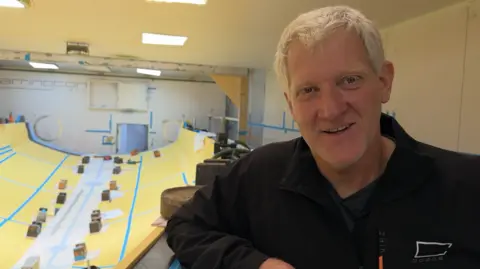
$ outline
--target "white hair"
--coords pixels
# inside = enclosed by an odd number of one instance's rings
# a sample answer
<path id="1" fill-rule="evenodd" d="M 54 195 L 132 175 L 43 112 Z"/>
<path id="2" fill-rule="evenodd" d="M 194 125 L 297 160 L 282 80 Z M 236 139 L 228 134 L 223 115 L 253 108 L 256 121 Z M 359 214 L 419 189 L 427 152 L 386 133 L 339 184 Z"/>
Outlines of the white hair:
<path id="1" fill-rule="evenodd" d="M 300 41 L 310 49 L 319 43 L 338 28 L 349 29 L 353 28 L 362 40 L 365 47 L 371 64 L 375 72 L 379 73 L 385 59 L 384 51 L 380 33 L 372 21 L 359 11 L 347 6 L 330 6 L 311 11 L 300 15 L 285 28 L 280 38 L 275 56 L 274 68 L 278 78 L 285 88 L 289 88 L 290 83 L 287 68 L 287 56 L 290 45 L 293 41 Z"/>

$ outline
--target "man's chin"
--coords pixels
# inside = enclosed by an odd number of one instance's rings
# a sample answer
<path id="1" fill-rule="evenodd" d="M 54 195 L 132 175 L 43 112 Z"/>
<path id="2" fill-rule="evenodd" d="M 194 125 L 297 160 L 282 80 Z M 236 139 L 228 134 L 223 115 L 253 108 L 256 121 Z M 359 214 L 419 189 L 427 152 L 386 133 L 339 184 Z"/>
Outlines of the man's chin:
<path id="1" fill-rule="evenodd" d="M 358 162 L 362 155 L 360 152 L 344 152 L 339 154 L 339 152 L 334 152 L 336 153 L 329 154 L 325 154 L 319 155 L 321 162 L 323 162 L 329 166 L 331 170 L 332 169 L 339 172 L 346 170 L 353 165 Z"/>

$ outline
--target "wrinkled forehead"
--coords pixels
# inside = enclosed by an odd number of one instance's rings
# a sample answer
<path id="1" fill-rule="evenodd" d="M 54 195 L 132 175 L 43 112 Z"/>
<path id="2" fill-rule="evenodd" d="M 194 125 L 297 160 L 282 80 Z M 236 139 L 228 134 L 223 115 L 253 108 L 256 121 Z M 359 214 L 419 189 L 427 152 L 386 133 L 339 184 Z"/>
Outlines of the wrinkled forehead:
<path id="1" fill-rule="evenodd" d="M 373 70 L 371 66 L 367 51 L 361 39 L 356 32 L 349 30 L 339 30 L 327 36 L 326 36 L 314 43 L 305 43 L 298 39 L 291 42 L 286 56 L 287 72 L 290 84 L 289 89 L 294 82 L 305 78 L 312 79 L 312 77 L 319 79 L 326 79 L 337 76 L 344 73 L 369 69 Z"/>

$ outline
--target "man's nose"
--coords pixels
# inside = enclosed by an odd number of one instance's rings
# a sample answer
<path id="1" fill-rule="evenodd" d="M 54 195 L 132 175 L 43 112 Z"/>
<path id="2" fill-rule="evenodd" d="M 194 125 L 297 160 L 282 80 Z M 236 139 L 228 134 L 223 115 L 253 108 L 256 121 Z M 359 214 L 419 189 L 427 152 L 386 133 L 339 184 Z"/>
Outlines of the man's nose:
<path id="1" fill-rule="evenodd" d="M 347 107 L 344 97 L 341 90 L 335 87 L 331 87 L 327 88 L 324 88 L 319 99 L 318 110 L 318 117 L 329 120 L 334 119 L 341 115 L 346 111 Z"/>

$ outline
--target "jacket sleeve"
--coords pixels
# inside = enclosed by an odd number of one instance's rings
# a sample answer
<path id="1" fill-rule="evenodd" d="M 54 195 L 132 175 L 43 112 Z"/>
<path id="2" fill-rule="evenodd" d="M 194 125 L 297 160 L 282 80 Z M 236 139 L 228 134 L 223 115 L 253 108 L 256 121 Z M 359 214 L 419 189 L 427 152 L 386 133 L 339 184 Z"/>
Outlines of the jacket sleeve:
<path id="1" fill-rule="evenodd" d="M 213 183 L 198 190 L 191 200 L 177 211 L 169 221 L 166 228 L 167 242 L 182 265 L 189 269 L 258 269 L 263 262 L 269 257 L 255 249 L 249 241 L 244 238 L 248 236 L 248 222 L 243 195 L 246 190 L 241 186 L 246 176 L 248 163 L 241 159 L 231 166 L 225 174 L 216 178 Z"/>

